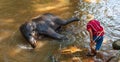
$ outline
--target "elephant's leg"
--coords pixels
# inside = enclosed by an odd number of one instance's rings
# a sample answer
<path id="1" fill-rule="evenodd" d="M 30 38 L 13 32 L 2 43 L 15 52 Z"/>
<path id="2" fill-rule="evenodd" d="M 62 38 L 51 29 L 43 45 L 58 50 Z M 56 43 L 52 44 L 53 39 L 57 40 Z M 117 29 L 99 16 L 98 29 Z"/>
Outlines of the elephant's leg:
<path id="1" fill-rule="evenodd" d="M 65 36 L 55 32 L 55 30 L 53 30 L 53 29 L 47 26 L 44 26 L 44 28 L 43 29 L 38 26 L 37 26 L 38 28 L 37 27 L 39 34 L 46 35 L 50 37 L 55 38 L 55 39 L 59 39 L 59 40 L 68 39 Z M 39 29 L 38 28 L 39 28 Z"/>
<path id="2" fill-rule="evenodd" d="M 34 49 L 36 46 L 36 39 L 34 37 L 35 33 L 31 27 L 31 25 L 27 24 L 23 24 L 20 28 L 20 30 L 22 34 L 25 38 L 31 45 Z"/>
<path id="3" fill-rule="evenodd" d="M 68 38 L 66 37 L 65 36 L 58 33 L 53 30 L 54 29 L 49 28 L 46 32 L 48 36 L 52 37 L 56 39 L 62 40 L 66 40 Z"/>
<path id="4" fill-rule="evenodd" d="M 60 25 L 56 30 L 55 28 L 55 32 L 59 33 L 62 32 L 62 27 Z"/>
<path id="5" fill-rule="evenodd" d="M 74 18 L 70 18 L 66 20 L 62 20 L 58 18 L 55 19 L 55 23 L 57 23 L 59 25 L 65 25 L 75 21 L 79 21 L 80 20 L 76 17 L 72 17 Z"/>

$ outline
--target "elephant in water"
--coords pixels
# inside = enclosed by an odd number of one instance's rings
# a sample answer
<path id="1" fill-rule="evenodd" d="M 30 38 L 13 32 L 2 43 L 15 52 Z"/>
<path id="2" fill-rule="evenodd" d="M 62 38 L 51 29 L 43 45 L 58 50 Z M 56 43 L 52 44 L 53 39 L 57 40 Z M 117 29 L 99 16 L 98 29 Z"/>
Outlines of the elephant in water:
<path id="1" fill-rule="evenodd" d="M 49 37 L 60 40 L 64 40 L 68 38 L 67 37 L 56 32 L 62 27 L 60 26 L 63 26 L 72 22 L 79 21 L 79 18 L 75 17 L 69 18 L 68 20 L 64 20 L 55 15 L 54 15 L 50 13 L 44 13 L 46 14 L 42 14 L 42 15 L 32 19 L 31 21 L 27 22 L 25 22 L 25 23 L 21 25 L 19 29 L 20 29 L 20 31 L 25 38 L 31 45 L 34 49 L 36 46 L 36 40 L 42 36 L 43 35 L 49 36 Z"/>

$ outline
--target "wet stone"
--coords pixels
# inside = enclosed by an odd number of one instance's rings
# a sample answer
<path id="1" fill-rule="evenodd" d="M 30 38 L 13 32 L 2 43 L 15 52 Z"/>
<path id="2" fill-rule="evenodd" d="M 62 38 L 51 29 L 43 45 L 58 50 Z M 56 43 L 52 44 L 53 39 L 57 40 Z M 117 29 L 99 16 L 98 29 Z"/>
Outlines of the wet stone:
<path id="1" fill-rule="evenodd" d="M 114 41 L 112 44 L 113 49 L 118 50 L 120 50 L 120 40 L 116 40 L 118 41 Z"/>

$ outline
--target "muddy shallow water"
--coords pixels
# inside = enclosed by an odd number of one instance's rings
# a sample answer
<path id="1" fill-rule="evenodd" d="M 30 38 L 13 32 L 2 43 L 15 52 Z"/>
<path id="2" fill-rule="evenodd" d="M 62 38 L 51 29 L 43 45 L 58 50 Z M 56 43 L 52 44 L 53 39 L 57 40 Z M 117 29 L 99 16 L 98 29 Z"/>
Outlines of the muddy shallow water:
<path id="1" fill-rule="evenodd" d="M 87 13 L 88 14 L 92 14 L 94 15 L 96 19 L 100 20 L 101 24 L 104 26 L 105 30 L 105 37 L 104 42 L 101 49 L 103 51 L 107 51 L 112 50 L 112 46 L 111 43 L 115 40 L 119 39 L 120 35 L 120 12 L 120 1 L 116 0 L 23 0 L 19 1 L 15 0 L 9 1 L 11 0 L 0 0 L 0 62 L 50 62 L 49 56 L 53 54 L 55 51 L 59 49 L 67 46 L 73 44 L 78 46 L 84 49 L 85 47 L 86 49 L 90 46 L 88 45 L 89 41 L 89 36 L 86 30 L 86 21 L 85 21 Z M 68 41 L 65 41 L 61 43 L 56 40 L 48 38 L 43 38 L 43 39 L 38 41 L 37 44 L 38 44 L 37 48 L 33 50 L 30 46 L 25 40 L 22 36 L 19 31 L 19 26 L 26 21 L 29 21 L 34 17 L 47 12 L 49 12 L 57 15 L 64 19 L 77 15 L 80 17 L 80 21 L 79 22 L 75 22 L 63 27 L 63 32 L 60 34 L 63 34 L 70 38 Z M 86 62 L 86 58 L 84 57 L 82 58 L 81 56 L 83 62 Z M 110 53 L 113 54 L 114 52 Z"/>

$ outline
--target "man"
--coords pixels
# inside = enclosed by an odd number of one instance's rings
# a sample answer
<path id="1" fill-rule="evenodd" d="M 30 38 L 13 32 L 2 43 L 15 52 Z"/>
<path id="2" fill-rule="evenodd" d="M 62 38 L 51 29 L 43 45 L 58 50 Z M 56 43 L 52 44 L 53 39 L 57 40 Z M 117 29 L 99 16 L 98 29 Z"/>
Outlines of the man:
<path id="1" fill-rule="evenodd" d="M 102 44 L 103 40 L 104 30 L 102 26 L 101 26 L 99 21 L 94 19 L 94 16 L 89 14 L 87 16 L 87 22 L 88 20 L 87 27 L 87 31 L 89 32 L 90 38 L 90 46 L 91 52 L 87 54 L 90 56 L 92 56 L 96 55 L 97 52 L 100 48 Z M 95 45 L 95 49 L 94 47 Z"/>

